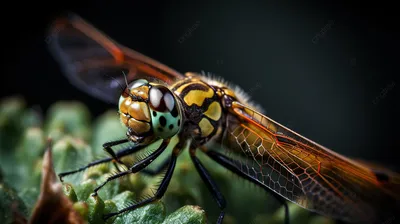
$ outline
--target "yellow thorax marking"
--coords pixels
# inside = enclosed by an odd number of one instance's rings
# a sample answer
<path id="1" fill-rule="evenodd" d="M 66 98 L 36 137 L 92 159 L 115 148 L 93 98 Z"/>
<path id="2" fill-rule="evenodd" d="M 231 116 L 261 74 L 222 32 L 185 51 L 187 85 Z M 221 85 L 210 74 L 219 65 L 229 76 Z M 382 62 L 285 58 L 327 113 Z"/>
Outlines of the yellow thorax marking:
<path id="1" fill-rule="evenodd" d="M 191 81 L 187 83 L 182 85 L 175 90 L 176 93 L 178 94 L 182 93 L 183 90 L 188 86 L 194 84 L 204 84 L 198 81 L 200 80 L 195 79 L 191 79 Z M 175 85 L 174 86 L 178 85 L 182 82 L 185 82 L 185 80 L 183 80 L 179 83 L 178 83 Z"/>
<path id="2" fill-rule="evenodd" d="M 221 117 L 221 107 L 219 103 L 218 102 L 214 102 L 210 104 L 207 110 L 204 114 L 205 115 L 210 118 L 216 121 Z"/>
<path id="3" fill-rule="evenodd" d="M 195 104 L 199 106 L 201 106 L 206 98 L 211 98 L 214 94 L 214 93 L 213 89 L 209 88 L 208 87 L 208 91 L 206 92 L 202 90 L 192 90 L 188 92 L 184 98 L 185 103 L 190 106 L 193 104 Z"/>
<path id="4" fill-rule="evenodd" d="M 211 134 L 214 129 L 214 128 L 210 122 L 207 118 L 201 118 L 203 119 L 199 122 L 199 126 L 201 130 L 202 136 L 202 137 L 206 137 Z"/>
<path id="5" fill-rule="evenodd" d="M 185 84 L 184 84 L 179 87 L 175 90 L 175 93 L 179 94 L 183 93 L 182 92 L 187 86 L 193 84 L 190 82 Z"/>

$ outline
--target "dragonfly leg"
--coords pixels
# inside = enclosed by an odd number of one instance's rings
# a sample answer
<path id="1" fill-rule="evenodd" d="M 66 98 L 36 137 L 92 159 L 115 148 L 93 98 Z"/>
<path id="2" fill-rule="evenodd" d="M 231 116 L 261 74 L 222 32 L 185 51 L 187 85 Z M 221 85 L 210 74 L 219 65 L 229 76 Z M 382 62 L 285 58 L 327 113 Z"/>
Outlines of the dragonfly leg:
<path id="1" fill-rule="evenodd" d="M 111 158 L 105 158 L 103 159 L 97 160 L 93 162 L 92 162 L 85 166 L 78 169 L 58 174 L 59 178 L 61 182 L 63 181 L 63 177 L 70 175 L 86 170 L 87 168 L 95 166 L 101 164 L 113 161 L 115 159 Z M 144 148 L 145 148 L 145 146 L 141 146 L 135 145 L 134 146 L 130 146 L 123 149 L 122 149 L 115 154 L 116 157 L 119 158 L 129 155 L 138 151 Z"/>
<path id="2" fill-rule="evenodd" d="M 226 201 L 224 197 L 220 191 L 217 185 L 207 170 L 203 165 L 199 159 L 195 156 L 196 150 L 194 149 L 190 149 L 190 155 L 193 163 L 196 169 L 203 181 L 206 185 L 212 196 L 217 203 L 221 211 L 220 212 L 217 222 L 217 224 L 221 224 L 223 220 L 225 214 L 224 210 L 226 207 Z"/>
<path id="3" fill-rule="evenodd" d="M 96 196 L 98 191 L 110 181 L 128 174 L 139 172 L 145 168 L 161 154 L 169 144 L 169 138 L 168 140 L 164 140 L 157 150 L 156 150 L 147 157 L 144 159 L 135 164 L 126 171 L 121 172 L 107 178 L 106 181 L 96 188 L 94 190 L 93 196 Z"/>
<path id="4" fill-rule="evenodd" d="M 168 159 L 166 159 L 158 166 L 154 169 L 150 170 L 152 169 L 144 169 L 140 172 L 142 173 L 149 176 L 154 176 L 160 174 L 161 172 L 162 171 L 168 166 L 170 159 L 169 157 Z"/>
<path id="5" fill-rule="evenodd" d="M 166 173 L 161 182 L 161 183 L 154 196 L 144 200 L 131 206 L 125 208 L 117 212 L 107 214 L 103 216 L 103 219 L 106 220 L 112 217 L 123 213 L 129 211 L 133 210 L 140 207 L 158 200 L 162 198 L 164 195 L 167 189 L 174 171 L 178 154 L 179 154 L 179 150 L 174 149 L 172 154 L 169 160 L 168 161 L 168 167 Z"/>
<path id="6" fill-rule="evenodd" d="M 239 162 L 236 161 L 218 152 L 212 150 L 208 150 L 204 148 L 202 148 L 202 152 L 203 151 L 212 159 L 218 163 L 231 171 L 241 177 L 263 188 L 267 191 L 279 201 L 284 207 L 285 211 L 285 215 L 284 222 L 285 224 L 289 224 L 289 211 L 288 206 L 286 200 L 276 193 L 262 184 L 259 180 L 249 174 L 242 171 L 238 166 Z"/>
<path id="7" fill-rule="evenodd" d="M 125 165 L 116 155 L 112 148 L 114 146 L 122 144 L 127 142 L 130 141 L 126 138 L 127 139 L 118 140 L 104 143 L 103 146 L 103 150 L 104 150 L 111 155 L 112 158 L 117 162 L 121 164 Z M 117 165 L 116 168 L 118 169 Z"/>

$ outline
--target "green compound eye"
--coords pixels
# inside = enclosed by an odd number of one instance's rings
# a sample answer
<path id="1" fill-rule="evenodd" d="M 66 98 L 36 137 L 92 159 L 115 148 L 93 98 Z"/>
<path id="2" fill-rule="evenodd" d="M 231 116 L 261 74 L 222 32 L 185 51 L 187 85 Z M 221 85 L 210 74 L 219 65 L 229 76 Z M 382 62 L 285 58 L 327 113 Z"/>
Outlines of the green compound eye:
<path id="1" fill-rule="evenodd" d="M 164 139 L 169 138 L 173 136 L 179 132 L 182 121 L 181 120 L 181 115 L 179 105 L 176 99 L 171 91 L 167 87 L 160 85 L 153 85 L 149 92 L 149 101 L 148 103 L 151 115 L 152 124 L 152 128 L 155 135 L 160 137 Z"/>
<path id="2" fill-rule="evenodd" d="M 152 125 L 154 133 L 164 139 L 169 138 L 175 135 L 180 130 L 181 120 L 181 116 L 177 113 L 175 114 L 167 111 L 165 112 L 158 112 L 151 109 L 150 108 L 151 115 Z"/>

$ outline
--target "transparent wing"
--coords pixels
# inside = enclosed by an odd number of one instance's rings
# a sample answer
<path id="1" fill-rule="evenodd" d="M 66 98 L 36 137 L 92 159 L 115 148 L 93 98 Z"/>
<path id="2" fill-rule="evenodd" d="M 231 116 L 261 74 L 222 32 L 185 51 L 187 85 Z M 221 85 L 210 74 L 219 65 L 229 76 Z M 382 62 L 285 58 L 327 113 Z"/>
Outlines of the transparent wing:
<path id="1" fill-rule="evenodd" d="M 399 175 L 386 170 L 381 172 L 375 171 L 366 166 L 346 158 L 294 132 L 256 111 L 237 102 L 233 102 L 231 112 L 228 116 L 228 122 L 221 144 L 231 156 L 239 156 L 238 165 L 243 171 L 252 176 L 269 188 L 285 198 L 303 207 L 321 214 L 346 221 L 367 223 L 385 219 L 399 209 L 400 183 Z"/>
<path id="2" fill-rule="evenodd" d="M 70 13 L 68 16 L 57 19 L 49 30 L 49 34 L 46 41 L 49 45 L 49 49 L 52 54 L 59 63 L 64 73 L 68 78 L 72 84 L 93 96 L 109 102 L 117 103 L 120 94 L 123 90 L 121 86 L 125 87 L 124 72 L 127 77 L 128 82 L 134 79 L 141 78 L 156 79 L 169 84 L 183 77 L 180 73 L 150 58 L 117 43 L 110 38 L 76 15 Z"/>

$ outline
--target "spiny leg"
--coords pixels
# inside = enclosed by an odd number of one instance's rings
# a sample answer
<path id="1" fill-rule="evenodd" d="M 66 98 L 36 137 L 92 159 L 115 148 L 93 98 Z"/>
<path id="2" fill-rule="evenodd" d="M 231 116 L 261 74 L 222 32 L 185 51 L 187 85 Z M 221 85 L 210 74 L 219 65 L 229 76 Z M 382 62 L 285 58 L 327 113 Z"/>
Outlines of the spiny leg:
<path id="1" fill-rule="evenodd" d="M 69 175 L 83 171 L 90 167 L 92 167 L 100 164 L 109 162 L 113 160 L 113 158 L 105 158 L 103 159 L 97 160 L 93 162 L 92 162 L 85 166 L 78 169 L 66 172 L 60 173 L 58 175 L 61 182 L 64 180 L 62 178 Z M 120 158 L 129 155 L 138 151 L 146 147 L 147 146 L 143 146 L 135 145 L 134 146 L 130 146 L 117 152 L 115 156 L 118 158 Z"/>
<path id="2" fill-rule="evenodd" d="M 165 150 L 171 140 L 167 139 L 162 142 L 158 149 L 157 149 L 147 157 L 144 159 L 135 164 L 127 170 L 116 174 L 107 178 L 106 181 L 101 184 L 101 185 L 94 189 L 94 191 L 93 196 L 97 195 L 97 191 L 99 190 L 110 181 L 128 174 L 139 172 L 145 168 L 152 162 Z"/>
<path id="3" fill-rule="evenodd" d="M 225 214 L 224 210 L 226 207 L 226 202 L 224 197 L 220 191 L 217 185 L 210 175 L 209 173 L 196 156 L 195 153 L 196 153 L 195 149 L 190 149 L 190 155 L 196 169 L 201 177 L 203 181 L 206 185 L 212 196 L 217 203 L 221 211 L 220 212 L 217 222 L 217 224 L 221 224 L 223 220 Z"/>
<path id="4" fill-rule="evenodd" d="M 114 146 L 122 144 L 127 142 L 129 141 L 126 137 L 126 139 L 117 140 L 115 141 L 107 142 L 103 144 L 103 149 L 108 153 L 109 153 L 114 160 L 119 163 L 125 165 L 117 156 L 114 151 L 113 151 L 111 147 Z M 116 167 L 118 171 L 118 167 L 116 165 Z"/>
<path id="5" fill-rule="evenodd" d="M 146 175 L 153 176 L 160 174 L 161 172 L 162 171 L 168 166 L 170 159 L 171 158 L 166 159 L 154 169 L 144 169 L 140 172 Z"/>
<path id="6" fill-rule="evenodd" d="M 285 217 L 284 222 L 285 224 L 289 224 L 289 211 L 288 206 L 286 200 L 260 182 L 259 180 L 252 176 L 244 172 L 237 166 L 238 162 L 232 159 L 231 159 L 220 153 L 215 151 L 209 150 L 202 148 L 202 151 L 206 153 L 209 157 L 218 163 L 236 174 L 245 179 L 256 184 L 261 187 L 267 191 L 273 196 L 284 206 L 285 210 Z"/>
<path id="7" fill-rule="evenodd" d="M 177 157 L 178 156 L 180 151 L 178 148 L 174 148 L 174 149 L 170 158 L 169 161 L 168 167 L 165 175 L 162 180 L 160 185 L 157 191 L 153 197 L 147 199 L 133 205 L 125 208 L 117 212 L 107 214 L 103 216 L 103 219 L 106 220 L 112 217 L 137 208 L 153 202 L 162 198 L 165 193 L 167 189 L 173 174 L 175 168 Z"/>

